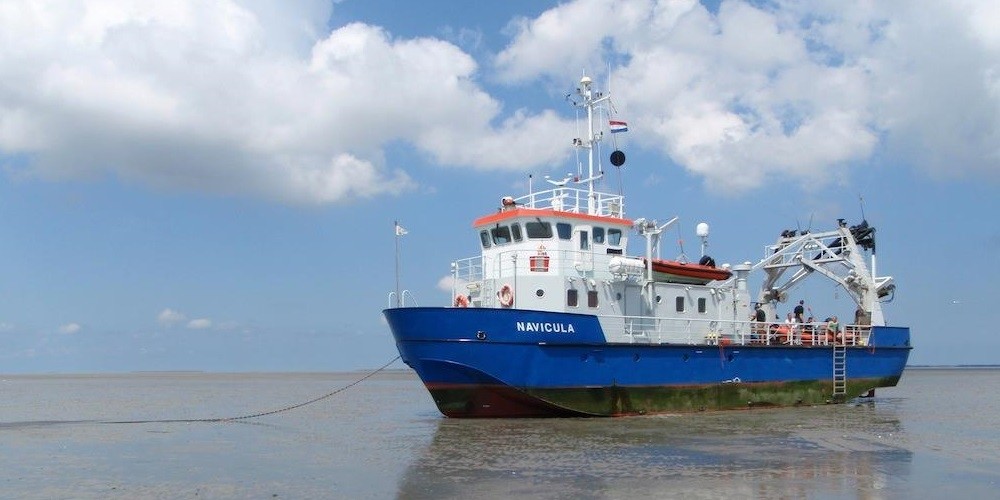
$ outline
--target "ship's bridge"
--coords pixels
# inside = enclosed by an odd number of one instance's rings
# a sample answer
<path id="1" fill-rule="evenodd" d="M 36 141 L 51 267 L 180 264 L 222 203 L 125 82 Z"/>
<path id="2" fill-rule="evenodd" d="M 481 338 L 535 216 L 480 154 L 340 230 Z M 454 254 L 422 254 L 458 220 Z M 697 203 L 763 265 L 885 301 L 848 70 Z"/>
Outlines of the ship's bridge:
<path id="1" fill-rule="evenodd" d="M 504 197 L 497 212 L 473 221 L 481 249 L 481 256 L 457 261 L 455 276 L 459 282 L 469 286 L 472 303 L 480 296 L 488 301 L 505 285 L 527 290 L 526 285 L 533 291 L 549 289 L 562 291 L 564 281 L 603 279 L 610 278 L 608 262 L 612 257 L 624 255 L 633 221 L 622 217 L 622 200 L 620 196 L 597 193 L 588 196 L 587 191 L 563 187 L 515 199 Z"/>

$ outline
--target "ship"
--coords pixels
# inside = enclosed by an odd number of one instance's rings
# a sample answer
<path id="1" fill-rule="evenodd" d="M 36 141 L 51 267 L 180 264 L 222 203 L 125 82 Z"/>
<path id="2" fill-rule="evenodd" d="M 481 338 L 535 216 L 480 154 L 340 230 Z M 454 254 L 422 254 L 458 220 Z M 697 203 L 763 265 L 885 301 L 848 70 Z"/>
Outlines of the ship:
<path id="1" fill-rule="evenodd" d="M 875 228 L 866 221 L 852 225 L 840 218 L 826 231 L 785 230 L 764 247 L 762 257 L 719 266 L 706 254 L 696 263 L 660 258 L 662 234 L 677 221 L 626 217 L 624 194 L 599 190 L 604 174 L 598 156 L 606 119 L 611 118 L 610 94 L 597 91 L 586 75 L 579 82 L 573 104 L 584 110 L 586 136 L 572 141 L 586 155 L 576 174 L 534 185 L 530 176 L 525 196 L 498 196 L 499 202 L 472 223 L 480 254 L 451 262 L 452 297 L 438 307 L 407 305 L 404 290 L 389 293 L 390 306 L 383 311 L 403 362 L 416 372 L 441 413 L 448 417 L 603 417 L 843 403 L 898 384 L 911 350 L 909 327 L 888 325 L 882 308 L 896 293 L 893 277 L 876 275 Z M 792 290 L 810 278 L 833 280 L 857 305 L 852 321 L 780 322 L 776 312 Z M 612 166 L 624 165 L 624 153 L 617 149 L 609 156 Z M 709 225 L 696 225 L 704 253 Z M 762 283 L 755 297 L 750 296 L 751 275 Z M 640 239 L 640 251 L 630 254 L 629 239 Z"/>

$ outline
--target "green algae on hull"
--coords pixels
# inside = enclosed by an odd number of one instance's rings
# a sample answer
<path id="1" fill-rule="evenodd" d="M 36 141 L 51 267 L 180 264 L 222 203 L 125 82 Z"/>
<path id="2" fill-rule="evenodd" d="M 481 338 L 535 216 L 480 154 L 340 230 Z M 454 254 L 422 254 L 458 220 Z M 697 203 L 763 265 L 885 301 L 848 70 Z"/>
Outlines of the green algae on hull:
<path id="1" fill-rule="evenodd" d="M 774 407 L 839 403 L 864 395 L 874 388 L 895 386 L 900 377 L 893 377 L 852 379 L 847 381 L 845 393 L 840 397 L 834 397 L 832 380 L 749 383 L 737 381 L 710 385 L 694 386 L 633 387 L 621 386 L 582 388 L 535 389 L 520 390 L 505 386 L 489 385 L 434 387 L 429 389 L 436 404 L 443 414 L 454 417 L 483 417 L 506 416 L 536 417 L 555 416 L 619 416 Z"/>

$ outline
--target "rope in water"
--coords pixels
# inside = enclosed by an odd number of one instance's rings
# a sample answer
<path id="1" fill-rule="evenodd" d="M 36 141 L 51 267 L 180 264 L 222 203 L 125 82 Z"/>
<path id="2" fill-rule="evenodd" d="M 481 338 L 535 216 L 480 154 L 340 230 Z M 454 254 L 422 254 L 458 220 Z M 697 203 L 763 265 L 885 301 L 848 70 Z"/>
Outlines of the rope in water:
<path id="1" fill-rule="evenodd" d="M 331 397 L 352 387 L 381 372 L 401 358 L 398 355 L 397 356 L 377 369 L 350 383 L 331 392 L 307 401 L 278 409 L 262 412 L 233 417 L 178 419 L 131 420 L 107 421 L 98 422 L 105 424 L 129 424 L 152 423 L 194 423 L 198 422 L 205 423 L 238 421 L 257 418 L 285 412 L 306 406 L 323 400 Z"/>

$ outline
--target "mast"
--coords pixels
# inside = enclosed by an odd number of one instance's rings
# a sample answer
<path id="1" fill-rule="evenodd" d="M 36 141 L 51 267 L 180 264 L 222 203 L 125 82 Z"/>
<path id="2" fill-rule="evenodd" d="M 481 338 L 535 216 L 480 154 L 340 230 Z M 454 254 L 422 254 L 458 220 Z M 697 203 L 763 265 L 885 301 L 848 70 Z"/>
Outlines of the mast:
<path id="1" fill-rule="evenodd" d="M 576 90 L 583 99 L 582 106 L 586 108 L 588 126 L 587 137 L 582 146 L 588 150 L 588 175 L 586 180 L 588 199 L 588 214 L 597 215 L 599 210 L 595 188 L 595 181 L 600 178 L 600 174 L 595 175 L 595 150 L 594 145 L 600 138 L 600 134 L 595 134 L 594 121 L 594 112 L 598 105 L 610 98 L 610 94 L 605 94 L 593 91 L 591 78 L 585 75 L 580 79 L 580 87 Z"/>
<path id="2" fill-rule="evenodd" d="M 402 299 L 400 287 L 400 238 L 408 232 L 399 223 L 397 219 L 394 223 L 395 245 L 395 295 L 396 307 L 402 307 Z"/>
<path id="3" fill-rule="evenodd" d="M 398 221 L 394 221 L 395 237 L 395 289 L 396 307 L 401 307 L 400 284 L 399 274 L 400 268 L 399 248 L 400 244 L 400 227 Z"/>

